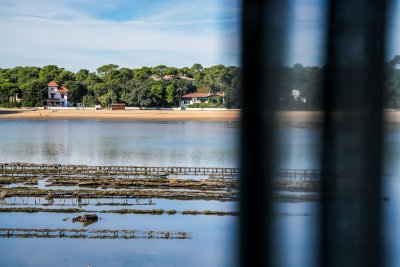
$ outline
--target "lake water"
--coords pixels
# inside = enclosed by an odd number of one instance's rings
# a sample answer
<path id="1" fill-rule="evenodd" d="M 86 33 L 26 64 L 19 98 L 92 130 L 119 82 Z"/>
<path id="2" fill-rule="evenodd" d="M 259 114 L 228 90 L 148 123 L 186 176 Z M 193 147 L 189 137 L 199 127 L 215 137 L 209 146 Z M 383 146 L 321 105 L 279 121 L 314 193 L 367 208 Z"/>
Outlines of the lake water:
<path id="1" fill-rule="evenodd" d="M 0 121 L 0 162 L 20 162 L 106 165 L 238 167 L 238 124 L 225 122 L 174 122 L 78 121 Z M 93 229 L 130 229 L 175 230 L 192 232 L 193 238 L 189 240 L 93 240 L 41 239 L 0 239 L 0 266 L 101 266 L 235 266 L 237 241 L 236 232 L 238 218 L 231 216 L 136 215 L 102 214 L 99 222 L 87 227 Z M 319 204 L 307 202 L 276 204 L 273 222 L 277 236 L 274 253 L 277 257 L 276 266 L 304 267 L 318 265 L 318 236 Z M 384 203 L 385 221 L 385 241 L 388 248 L 386 256 L 393 267 L 400 261 L 400 231 L 398 227 L 400 220 L 399 194 L 400 190 L 400 130 L 391 128 L 386 135 L 385 168 L 386 181 L 384 194 L 391 200 Z M 280 168 L 319 169 L 320 143 L 321 130 L 315 127 L 309 128 L 285 127 L 279 131 L 281 152 L 279 156 Z M 0 213 L 0 227 L 71 228 L 75 226 L 70 220 L 63 221 L 69 214 L 33 213 Z M 181 201 L 155 200 L 157 208 L 182 210 L 186 209 L 237 210 L 236 203 L 212 201 Z"/>
<path id="2" fill-rule="evenodd" d="M 277 234 L 274 254 L 277 255 L 275 265 L 280 266 L 300 267 L 307 266 L 319 266 L 319 229 L 320 203 L 300 202 L 302 203 L 281 203 L 274 205 L 274 209 L 277 214 L 284 214 L 273 217 L 273 225 Z M 400 231 L 399 227 L 400 221 L 400 127 L 392 125 L 386 129 L 384 146 L 384 167 L 383 196 L 390 200 L 383 202 L 383 239 L 386 250 L 384 256 L 386 260 L 387 266 L 397 266 L 400 261 Z M 279 162 L 281 168 L 304 169 L 317 169 L 321 167 L 320 162 L 321 128 L 315 127 L 285 127 L 279 130 L 280 144 L 279 142 L 280 151 Z"/>
<path id="3" fill-rule="evenodd" d="M 238 124 L 226 122 L 134 122 L 122 121 L 69 121 L 0 121 L 0 162 L 24 162 L 99 165 L 130 165 L 145 166 L 234 167 L 238 166 Z"/>
<path id="4" fill-rule="evenodd" d="M 18 162 L 105 165 L 169 166 L 208 167 L 238 167 L 238 124 L 225 122 L 157 122 L 97 121 L 11 121 L 0 121 L 0 162 Z M 160 266 L 224 266 L 228 267 L 235 266 L 237 238 L 236 239 L 237 216 L 146 215 L 101 213 L 99 222 L 86 227 L 90 229 L 126 229 L 164 231 L 183 231 L 192 233 L 192 240 L 178 240 L 134 239 L 127 240 L 76 239 L 0 239 L 0 266 L 39 266 L 43 267 L 64 266 Z M 35 228 L 82 228 L 72 222 L 70 217 L 75 214 L 49 213 L 0 213 L 0 227 Z M 153 199 L 153 206 L 137 206 L 133 208 L 191 210 L 213 210 L 234 211 L 238 208 L 235 202 L 225 202 L 196 200 L 186 201 L 159 199 Z M 96 209 L 95 202 L 84 209 Z M 65 208 L 76 206 L 66 204 Z M 21 203 L 22 199 L 13 200 Z M 106 207 L 111 210 L 116 207 Z"/>

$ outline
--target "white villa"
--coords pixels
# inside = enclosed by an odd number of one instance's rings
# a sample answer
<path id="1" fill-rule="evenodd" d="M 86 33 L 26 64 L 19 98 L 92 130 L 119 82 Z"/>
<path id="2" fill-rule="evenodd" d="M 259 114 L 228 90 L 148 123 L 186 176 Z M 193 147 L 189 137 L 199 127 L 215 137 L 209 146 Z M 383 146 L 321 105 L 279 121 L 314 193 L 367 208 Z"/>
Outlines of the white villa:
<path id="1" fill-rule="evenodd" d="M 48 84 L 48 93 L 47 106 L 52 107 L 68 107 L 68 103 L 67 96 L 69 90 L 67 88 L 60 86 L 56 83 L 56 82 L 52 81 Z"/>
<path id="2" fill-rule="evenodd" d="M 199 103 L 210 103 L 214 102 L 217 98 L 221 98 L 222 102 L 224 103 L 225 101 L 224 96 L 225 96 L 223 92 L 221 93 L 214 93 L 208 92 L 210 93 L 192 93 L 184 95 L 181 98 L 181 106 L 192 105 L 190 104 Z"/>

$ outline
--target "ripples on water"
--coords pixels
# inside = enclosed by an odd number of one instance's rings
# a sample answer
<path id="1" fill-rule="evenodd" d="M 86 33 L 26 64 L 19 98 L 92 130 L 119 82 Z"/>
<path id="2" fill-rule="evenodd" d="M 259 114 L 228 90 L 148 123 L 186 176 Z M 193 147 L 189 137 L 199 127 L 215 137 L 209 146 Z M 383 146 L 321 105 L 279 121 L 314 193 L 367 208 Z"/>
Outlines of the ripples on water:
<path id="1" fill-rule="evenodd" d="M 277 234 L 275 244 L 276 266 L 289 266 L 293 267 L 312 266 L 318 266 L 319 262 L 319 225 L 320 213 L 319 215 L 320 203 L 282 203 L 274 205 L 274 211 L 278 214 L 287 214 L 304 213 L 310 216 L 274 216 L 273 221 L 273 225 Z M 390 200 L 383 202 L 383 227 L 384 241 L 386 252 L 385 256 L 387 260 L 388 266 L 397 266 L 400 261 L 400 231 L 398 225 L 400 225 L 400 137 L 400 127 L 392 127 L 386 130 L 385 138 L 384 159 L 383 196 Z M 285 127 L 280 129 L 279 134 L 280 141 L 279 146 L 280 150 L 280 154 L 279 158 L 280 168 L 305 169 L 318 169 L 320 168 L 321 128 L 313 127 L 307 128 Z"/>
<path id="2" fill-rule="evenodd" d="M 199 166 L 238 167 L 238 125 L 234 123 L 208 122 L 133 122 L 85 121 L 0 121 L 0 162 L 71 163 L 94 165 Z M 0 248 L 3 256 L 0 260 L 0 266 L 86 266 L 91 263 L 95 266 L 234 266 L 236 261 L 236 232 L 237 218 L 229 216 L 170 216 L 104 214 L 103 219 L 90 227 L 152 228 L 166 230 L 178 229 L 193 232 L 193 240 L 80 240 L 0 239 Z M 319 203 L 280 203 L 275 205 L 273 223 L 278 234 L 274 248 L 277 256 L 276 266 L 286 266 L 297 267 L 318 265 L 318 237 Z M 399 203 L 400 179 L 400 130 L 392 129 L 386 135 L 384 196 L 389 197 L 389 201 L 384 203 L 385 225 L 385 240 L 388 250 L 387 256 L 393 267 L 400 261 Z M 305 128 L 286 127 L 279 130 L 281 152 L 279 158 L 280 168 L 309 169 L 319 169 L 321 130 L 315 127 Z M 55 227 L 65 225 L 62 219 L 69 215 L 59 214 L 0 214 L 0 226 L 44 226 Z M 201 201 L 187 203 L 189 207 L 217 209 L 225 205 L 224 209 L 232 210 L 235 203 L 220 205 L 216 202 Z M 160 207 L 167 209 L 172 208 L 183 209 L 185 202 L 161 200 Z M 24 258 L 17 257 L 24 252 Z"/>
<path id="3" fill-rule="evenodd" d="M 19 162 L 104 165 L 227 167 L 238 167 L 238 162 L 238 123 L 218 122 L 138 122 L 116 121 L 0 121 L 0 162 Z M 0 266 L 40 266 L 44 267 L 61 266 L 184 266 L 224 266 L 228 267 L 235 266 L 236 258 L 236 235 L 237 216 L 148 215 L 99 213 L 101 220 L 87 228 L 100 229 L 129 229 L 192 232 L 193 239 L 187 240 L 157 240 L 135 239 L 128 240 L 72 239 L 0 239 Z M 41 228 L 81 228 L 65 218 L 76 214 L 46 213 L 0 213 L 0 227 Z M 153 199 L 154 204 L 150 209 L 205 210 L 237 210 L 235 202 L 199 201 L 184 201 Z"/>
<path id="4" fill-rule="evenodd" d="M 16 161 L 23 162 L 46 163 L 80 164 L 91 165 L 127 165 L 150 166 L 188 166 L 221 167 L 238 167 L 238 125 L 234 122 L 141 122 L 116 121 L 0 121 L 0 162 L 11 162 Z"/>

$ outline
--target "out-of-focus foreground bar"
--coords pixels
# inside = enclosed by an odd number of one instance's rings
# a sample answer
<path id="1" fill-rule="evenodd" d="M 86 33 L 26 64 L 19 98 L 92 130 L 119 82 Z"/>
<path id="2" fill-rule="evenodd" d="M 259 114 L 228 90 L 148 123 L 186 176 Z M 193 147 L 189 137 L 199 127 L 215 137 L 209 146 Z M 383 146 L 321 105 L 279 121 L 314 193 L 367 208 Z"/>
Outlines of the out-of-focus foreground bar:
<path id="1" fill-rule="evenodd" d="M 329 4 L 326 53 L 327 63 L 324 93 L 324 112 L 322 153 L 321 160 L 323 168 L 322 199 L 320 225 L 320 259 L 320 266 L 354 267 L 359 266 L 382 266 L 381 222 L 382 218 L 380 205 L 383 131 L 382 104 L 384 81 L 386 2 L 369 0 L 332 0 Z M 240 266 L 268 266 L 272 266 L 271 243 L 273 238 L 271 226 L 271 183 L 279 147 L 275 147 L 276 142 L 276 119 L 274 115 L 277 108 L 276 94 L 279 90 L 279 73 L 276 68 L 284 61 L 285 53 L 286 17 L 288 10 L 287 1 L 248 1 L 243 1 L 242 44 L 242 102 L 243 106 L 241 148 L 241 211 L 240 234 Z"/>

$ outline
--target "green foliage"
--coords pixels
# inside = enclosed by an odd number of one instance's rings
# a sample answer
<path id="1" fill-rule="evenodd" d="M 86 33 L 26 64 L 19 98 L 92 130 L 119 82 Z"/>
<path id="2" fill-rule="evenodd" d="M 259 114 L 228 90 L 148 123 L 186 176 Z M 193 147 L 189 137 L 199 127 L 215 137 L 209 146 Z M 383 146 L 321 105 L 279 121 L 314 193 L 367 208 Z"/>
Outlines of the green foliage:
<path id="1" fill-rule="evenodd" d="M 170 85 L 167 86 L 166 91 L 166 102 L 171 105 L 173 104 L 175 99 L 174 97 L 175 91 L 174 86 L 170 84 Z"/>
<path id="2" fill-rule="evenodd" d="M 16 67 L 8 71 L 9 75 L 9 81 L 18 85 L 19 86 L 32 81 L 39 78 L 39 75 L 40 69 L 36 67 Z"/>
<path id="3" fill-rule="evenodd" d="M 158 106 L 162 105 L 163 98 L 164 94 L 164 89 L 162 85 L 158 83 L 152 85 L 150 90 L 153 95 Z"/>
<path id="4" fill-rule="evenodd" d="M 0 69 L 0 83 L 6 83 L 11 82 L 11 78 L 10 71 L 12 70 L 6 69 Z"/>
<path id="5" fill-rule="evenodd" d="M 22 103 L 18 102 L 7 102 L 3 103 L 0 103 L 0 107 L 5 108 L 18 108 L 22 107 Z"/>
<path id="6" fill-rule="evenodd" d="M 125 83 L 132 79 L 133 77 L 133 71 L 131 69 L 125 68 L 121 68 L 119 71 L 119 82 L 121 83 Z"/>
<path id="7" fill-rule="evenodd" d="M 39 78 L 42 82 L 47 83 L 48 83 L 53 80 L 57 82 L 57 78 L 59 74 L 64 70 L 59 68 L 55 65 L 46 65 L 48 66 L 44 66 L 39 72 Z"/>
<path id="8" fill-rule="evenodd" d="M 305 67 L 300 64 L 295 64 L 292 68 L 288 67 L 281 67 L 282 82 L 280 91 L 278 92 L 280 108 L 284 110 L 301 110 L 318 109 L 322 108 L 322 93 L 324 73 L 324 69 L 317 67 Z M 301 95 L 297 98 L 291 95 L 293 90 L 298 90 Z"/>
<path id="9" fill-rule="evenodd" d="M 203 68 L 200 64 L 195 64 L 192 68 L 194 75 L 195 83 L 198 88 L 203 88 L 203 91 L 212 92 L 224 92 L 229 91 L 230 105 L 239 105 L 239 86 L 238 78 L 240 70 L 239 68 L 231 66 L 227 67 L 223 65 L 216 65 L 209 68 Z"/>
<path id="10" fill-rule="evenodd" d="M 104 65 L 98 68 L 97 67 L 97 72 L 100 76 L 101 77 L 107 76 L 111 71 L 114 71 L 118 69 L 119 67 L 118 65 L 112 64 L 107 64 L 109 65 Z"/>
<path id="11" fill-rule="evenodd" d="M 47 84 L 44 82 L 39 80 L 35 80 L 26 84 L 21 87 L 22 91 L 23 99 L 23 105 L 26 106 L 33 107 L 40 106 L 44 106 L 46 101 L 48 92 L 47 88 Z"/>
<path id="12" fill-rule="evenodd" d="M 84 106 L 89 107 L 93 107 L 97 104 L 99 103 L 97 102 L 96 101 L 95 97 L 91 92 L 87 92 L 89 93 L 85 95 L 82 97 L 82 104 L 83 102 Z"/>
<path id="13" fill-rule="evenodd" d="M 400 56 L 396 55 L 392 60 L 390 60 L 386 67 L 387 74 L 386 87 L 386 94 L 384 95 L 384 99 L 385 107 L 390 108 L 399 109 L 400 107 L 400 68 L 399 70 L 400 64 Z"/>
<path id="14" fill-rule="evenodd" d="M 15 97 L 19 92 L 20 91 L 18 86 L 16 84 L 7 82 L 8 83 L 4 83 L 0 84 L 0 103 L 1 103 L 9 102 L 10 96 L 15 102 Z"/>
<path id="15" fill-rule="evenodd" d="M 112 104 L 116 103 L 116 96 L 113 90 L 109 90 L 106 94 L 100 96 L 99 99 L 98 99 L 102 107 L 109 109 L 110 109 Z"/>
<path id="16" fill-rule="evenodd" d="M 83 84 L 85 83 L 89 75 L 89 70 L 83 69 L 82 69 L 78 71 L 75 76 L 77 82 L 79 82 Z"/>
<path id="17" fill-rule="evenodd" d="M 75 104 L 76 103 L 82 103 L 83 99 L 83 98 L 87 93 L 87 88 L 81 83 L 74 81 L 69 81 L 65 83 L 64 86 L 69 89 L 68 96 L 68 101 L 69 101 Z"/>
<path id="18" fill-rule="evenodd" d="M 99 82 L 92 85 L 88 86 L 88 91 L 94 92 L 93 93 L 94 97 L 95 95 L 96 101 L 102 95 L 106 94 L 108 92 L 108 88 L 107 84 L 103 82 Z"/>
<path id="19" fill-rule="evenodd" d="M 165 65 L 159 65 L 153 68 L 152 69 L 153 74 L 154 74 L 159 77 L 161 77 L 166 74 L 165 71 L 166 71 L 168 67 Z"/>
<path id="20" fill-rule="evenodd" d="M 96 75 L 98 74 L 96 74 L 92 72 L 93 73 L 89 73 L 85 81 L 83 82 L 82 83 L 89 87 L 90 86 L 94 86 L 95 84 L 103 82 L 101 78 Z"/>
<path id="21" fill-rule="evenodd" d="M 143 67 L 139 69 L 134 69 L 133 72 L 133 78 L 134 80 L 143 81 L 148 80 L 152 74 L 152 72 L 151 68 L 147 67 Z"/>
<path id="22" fill-rule="evenodd" d="M 151 106 L 179 106 L 182 95 L 198 91 L 199 87 L 206 91 L 225 92 L 228 106 L 239 107 L 238 93 L 239 85 L 239 68 L 220 65 L 206 68 L 197 63 L 190 67 L 179 68 L 163 65 L 152 67 L 143 67 L 135 69 L 121 68 L 113 63 L 98 67 L 96 73 L 85 69 L 81 69 L 75 73 L 55 65 L 47 65 L 42 68 L 34 67 L 17 67 L 9 69 L 0 69 L 0 102 L 1 106 L 17 105 L 8 103 L 15 102 L 17 96 L 22 97 L 23 105 L 32 106 L 42 106 L 47 98 L 47 84 L 52 80 L 69 89 L 68 100 L 73 104 L 81 102 L 86 106 L 93 106 L 98 103 L 108 108 L 113 102 L 125 101 L 128 106 L 146 107 Z"/>
<path id="23" fill-rule="evenodd" d="M 58 83 L 62 85 L 66 83 L 67 82 L 71 81 L 75 81 L 75 74 L 70 71 L 68 71 L 62 70 L 57 76 L 55 79 Z"/>
<path id="24" fill-rule="evenodd" d="M 190 108 L 225 108 L 225 105 L 222 103 L 194 103 L 190 105 L 187 106 Z"/>
<path id="25" fill-rule="evenodd" d="M 201 64 L 197 63 L 196 63 L 192 66 L 191 70 L 195 73 L 201 72 L 203 70 L 203 66 Z"/>
<path id="26" fill-rule="evenodd" d="M 125 86 L 124 85 L 124 90 L 122 94 L 121 99 L 123 101 L 127 104 L 131 106 L 137 106 L 141 108 L 143 107 L 147 107 L 152 105 L 154 96 L 152 94 L 150 89 L 151 83 L 149 80 L 143 82 L 132 80 L 128 82 L 127 82 Z"/>

